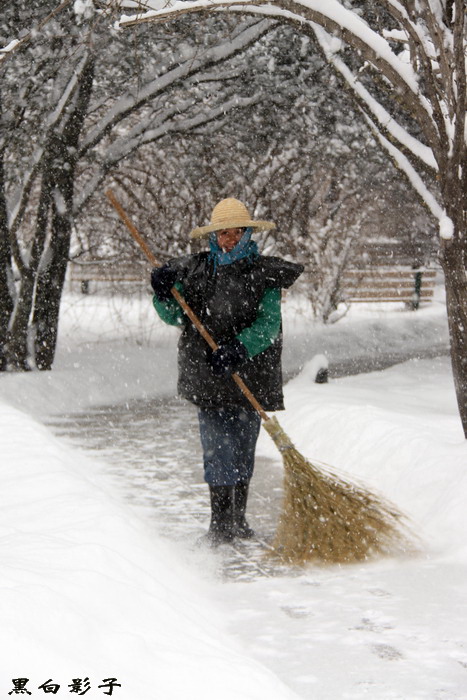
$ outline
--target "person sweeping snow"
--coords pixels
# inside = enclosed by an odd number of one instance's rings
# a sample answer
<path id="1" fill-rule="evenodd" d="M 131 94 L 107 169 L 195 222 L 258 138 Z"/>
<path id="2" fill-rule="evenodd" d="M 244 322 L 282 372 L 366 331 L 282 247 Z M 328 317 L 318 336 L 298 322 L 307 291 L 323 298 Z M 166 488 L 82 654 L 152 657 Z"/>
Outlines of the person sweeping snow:
<path id="1" fill-rule="evenodd" d="M 402 512 L 390 502 L 362 485 L 347 480 L 322 463 L 309 461 L 298 451 L 275 417 L 269 415 L 234 368 L 247 369 L 250 360 L 256 361 L 254 351 L 246 349 L 244 331 L 258 330 L 258 320 L 265 317 L 267 290 L 288 287 L 304 269 L 279 259 L 259 256 L 249 237 L 252 231 L 275 227 L 271 222 L 251 221 L 247 209 L 237 200 L 228 199 L 219 203 L 213 212 L 210 225 L 192 231 L 192 237 L 210 236 L 211 250 L 208 257 L 189 256 L 174 262 L 172 273 L 170 262 L 160 276 L 153 270 L 153 285 L 165 302 L 170 300 L 167 290 L 172 278 L 176 281 L 169 292 L 188 319 L 167 305 L 167 322 L 182 326 L 184 335 L 189 320 L 206 343 L 211 352 L 197 348 L 200 358 L 199 370 L 209 368 L 206 378 L 231 376 L 232 380 L 262 420 L 262 424 L 281 454 L 284 468 L 284 491 L 282 512 L 271 548 L 271 555 L 286 564 L 301 566 L 311 562 L 338 564 L 362 562 L 376 557 L 416 551 L 415 539 Z M 242 481 L 234 466 L 229 469 L 234 474 L 233 485 L 210 483 L 213 513 L 207 540 L 213 544 L 230 541 L 236 536 L 250 537 L 254 534 L 244 519 L 249 482 Z M 218 298 L 228 309 L 239 309 L 239 317 L 232 313 L 230 319 L 242 326 L 248 309 L 256 308 L 256 313 L 238 334 L 229 325 L 228 338 L 219 346 L 181 292 L 185 283 L 191 290 L 193 299 L 210 322 L 214 312 L 222 329 L 222 319 L 213 300 L 217 291 L 225 290 Z M 229 438 L 234 433 L 243 437 L 244 426 L 239 413 L 236 422 L 224 420 L 223 429 L 200 425 L 202 437 L 206 437 L 205 461 L 207 472 L 214 454 L 224 454 L 223 465 L 229 465 L 222 448 L 230 447 L 230 456 L 244 450 L 244 442 Z M 229 294 L 236 285 L 220 285 L 219 265 L 230 265 L 244 259 L 251 264 L 251 285 L 243 284 L 244 299 L 240 304 Z M 106 196 L 153 267 L 160 268 L 159 262 L 110 189 Z M 198 385 L 188 382 L 187 397 L 203 408 L 201 400 L 206 394 L 204 385 L 198 380 Z M 280 336 L 269 332 L 264 351 L 276 344 Z M 225 416 L 225 402 L 207 404 Z M 265 375 L 251 373 L 260 391 Z M 240 405 L 229 396 L 228 405 Z M 186 367 L 190 368 L 191 358 L 185 357 Z M 235 489 L 240 503 L 235 509 Z M 253 267 L 260 257 L 257 275 Z M 282 383 L 280 379 L 280 399 L 282 404 Z M 250 291 L 257 304 L 251 304 Z"/>
<path id="2" fill-rule="evenodd" d="M 252 220 L 246 206 L 237 199 L 229 198 L 221 201 L 213 208 L 210 225 L 195 228 L 190 234 L 191 239 L 208 238 L 209 250 L 173 259 L 161 267 L 153 268 L 151 275 L 154 308 L 164 322 L 180 327 L 182 331 L 178 346 L 178 394 L 197 406 L 204 467 L 204 477 L 210 489 L 211 520 L 207 536 L 208 543 L 214 546 L 231 541 L 236 537 L 251 538 L 254 534 L 245 517 L 249 485 L 253 474 L 255 453 L 261 418 L 230 376 L 238 371 L 266 411 L 283 410 L 281 357 L 282 345 L 281 318 L 281 289 L 290 287 L 304 270 L 303 266 L 277 257 L 261 255 L 251 234 L 275 228 L 274 222 Z M 173 287 L 179 290 L 208 331 L 216 340 L 219 349 L 213 351 L 187 317 L 171 293 Z"/>

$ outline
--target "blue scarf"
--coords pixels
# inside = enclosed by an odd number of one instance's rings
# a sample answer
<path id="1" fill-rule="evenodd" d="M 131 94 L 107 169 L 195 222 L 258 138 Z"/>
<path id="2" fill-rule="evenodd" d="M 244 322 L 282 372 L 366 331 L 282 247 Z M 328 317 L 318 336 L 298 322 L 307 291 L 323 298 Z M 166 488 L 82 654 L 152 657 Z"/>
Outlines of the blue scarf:
<path id="1" fill-rule="evenodd" d="M 219 266 L 228 265 L 238 260 L 246 258 L 253 260 L 259 255 L 257 244 L 250 239 L 253 231 L 251 227 L 246 229 L 242 237 L 235 247 L 229 252 L 224 252 L 218 244 L 216 232 L 211 233 L 209 240 L 210 246 L 210 250 L 209 259 L 214 263 L 214 270 Z"/>

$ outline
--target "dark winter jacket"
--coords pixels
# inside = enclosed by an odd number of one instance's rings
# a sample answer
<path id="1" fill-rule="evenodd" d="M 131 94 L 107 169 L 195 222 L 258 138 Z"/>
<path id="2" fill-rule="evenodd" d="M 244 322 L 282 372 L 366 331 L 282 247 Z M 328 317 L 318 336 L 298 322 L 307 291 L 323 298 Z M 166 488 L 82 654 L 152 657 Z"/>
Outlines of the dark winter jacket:
<path id="1" fill-rule="evenodd" d="M 303 270 L 303 266 L 275 257 L 258 256 L 255 260 L 243 259 L 231 264 L 217 267 L 215 272 L 208 252 L 170 260 L 169 265 L 177 270 L 177 284 L 187 301 L 219 346 L 227 343 L 240 335 L 254 323 L 258 315 L 258 310 L 267 290 L 286 288 L 293 284 Z M 178 365 L 179 369 L 178 391 L 181 396 L 201 407 L 251 406 L 231 378 L 220 378 L 213 375 L 207 360 L 210 348 L 184 314 L 181 317 L 182 333 L 179 343 Z M 271 411 L 283 409 L 281 360 L 282 335 L 281 330 L 268 347 L 246 361 L 238 372 L 265 410 Z"/>

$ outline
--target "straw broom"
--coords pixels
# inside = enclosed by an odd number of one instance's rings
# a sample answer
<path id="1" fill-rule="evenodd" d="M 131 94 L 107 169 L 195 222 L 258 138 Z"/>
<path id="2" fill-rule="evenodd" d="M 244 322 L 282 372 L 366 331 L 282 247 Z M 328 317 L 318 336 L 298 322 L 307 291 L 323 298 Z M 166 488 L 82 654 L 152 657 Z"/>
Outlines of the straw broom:
<path id="1" fill-rule="evenodd" d="M 385 499 L 371 492 L 363 486 L 350 483 L 324 466 L 309 462 L 294 446 L 275 418 L 268 415 L 236 372 L 232 378 L 261 417 L 265 428 L 282 455 L 284 467 L 284 491 L 282 511 L 271 549 L 271 555 L 284 563 L 300 565 L 313 561 L 324 563 L 353 563 L 379 556 L 412 549 L 402 513 Z M 129 218 L 112 192 L 108 190 L 105 194 L 154 268 L 160 265 L 143 238 Z M 219 347 L 177 289 L 173 287 L 170 291 L 212 350 Z"/>
<path id="2" fill-rule="evenodd" d="M 413 546 L 401 512 L 382 497 L 376 495 L 363 486 L 348 482 L 321 464 L 311 463 L 300 454 L 274 417 L 262 423 L 282 455 L 285 468 L 283 506 L 273 544 L 273 555 L 282 561 L 292 564 L 302 564 L 312 561 L 328 563 L 352 563 L 404 551 L 413 551 Z"/>

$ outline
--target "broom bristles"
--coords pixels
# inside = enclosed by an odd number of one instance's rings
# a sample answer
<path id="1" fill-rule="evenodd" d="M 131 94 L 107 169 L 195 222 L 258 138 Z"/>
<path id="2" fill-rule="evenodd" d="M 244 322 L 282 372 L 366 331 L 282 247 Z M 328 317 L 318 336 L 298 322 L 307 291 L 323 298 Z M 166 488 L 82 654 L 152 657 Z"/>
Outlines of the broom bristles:
<path id="1" fill-rule="evenodd" d="M 278 423 L 277 419 L 273 417 L 262 423 L 282 454 L 285 467 L 283 508 L 272 546 L 271 555 L 285 563 L 299 565 L 312 561 L 327 563 L 352 563 L 380 556 L 413 549 L 403 524 L 404 516 L 391 504 L 362 486 L 352 484 L 324 469 L 310 463 L 298 451 Z"/>

